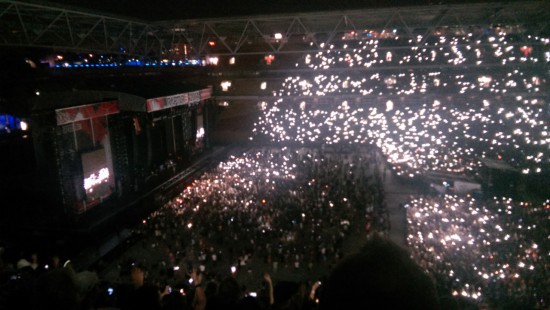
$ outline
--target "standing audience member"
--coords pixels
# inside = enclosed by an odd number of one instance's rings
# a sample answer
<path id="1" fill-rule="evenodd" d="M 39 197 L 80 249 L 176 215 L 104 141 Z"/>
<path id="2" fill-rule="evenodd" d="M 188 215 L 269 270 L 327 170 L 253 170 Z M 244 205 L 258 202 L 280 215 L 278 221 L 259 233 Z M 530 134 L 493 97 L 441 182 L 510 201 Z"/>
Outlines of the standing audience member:
<path id="1" fill-rule="evenodd" d="M 388 239 L 374 235 L 359 252 L 346 257 L 337 265 L 331 273 L 320 297 L 320 310 L 333 309 L 420 309 L 424 310 L 439 309 L 439 303 L 434 282 L 410 257 L 407 252 Z"/>
<path id="2" fill-rule="evenodd" d="M 119 306 L 121 310 L 161 310 L 161 295 L 158 287 L 152 284 L 146 282 L 146 270 L 141 264 L 134 264 L 131 269 L 130 276 L 131 283 L 132 284 L 120 287 L 118 294 L 120 303 Z"/>

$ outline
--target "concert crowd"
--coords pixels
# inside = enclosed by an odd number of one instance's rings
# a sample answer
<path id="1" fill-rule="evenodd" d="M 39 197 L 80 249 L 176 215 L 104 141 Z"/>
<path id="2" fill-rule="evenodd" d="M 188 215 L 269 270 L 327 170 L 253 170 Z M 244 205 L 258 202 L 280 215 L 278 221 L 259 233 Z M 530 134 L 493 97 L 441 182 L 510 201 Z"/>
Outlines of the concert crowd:
<path id="1" fill-rule="evenodd" d="M 352 249 L 354 243 L 391 230 L 382 171 L 387 164 L 402 182 L 421 182 L 421 176 L 438 171 L 480 180 L 484 159 L 495 160 L 524 180 L 542 181 L 533 201 L 496 197 L 425 193 L 405 201 L 408 235 L 406 239 L 410 255 L 435 281 L 440 295 L 469 301 L 473 308 L 510 309 L 522 308 L 547 309 L 549 305 L 548 237 L 550 203 L 547 182 L 550 171 L 550 141 L 547 69 L 550 58 L 547 49 L 549 39 L 525 35 L 528 43 L 519 43 L 519 30 L 510 28 L 460 34 L 448 31 L 436 36 L 406 36 L 390 30 L 365 39 L 324 46 L 322 51 L 304 56 L 296 66 L 315 73 L 288 76 L 270 102 L 259 102 L 259 115 L 250 138 L 254 143 L 268 145 L 235 155 L 201 176 L 147 218 L 133 232 L 121 257 L 114 259 L 95 272 L 74 270 L 53 279 L 53 270 L 71 270 L 71 263 L 48 262 L 48 271 L 32 254 L 15 262 L 1 260 L 2 305 L 9 309 L 34 306 L 33 302 L 56 293 L 40 290 L 55 281 L 57 287 L 67 286 L 59 300 L 88 309 L 132 309 L 147 306 L 151 309 L 219 309 L 231 304 L 234 309 L 315 309 L 327 276 Z M 145 301 L 156 300 L 152 306 Z"/>
<path id="2" fill-rule="evenodd" d="M 473 299 L 490 308 L 512 309 L 516 308 L 543 309 L 548 306 L 550 289 L 547 279 L 550 275 L 548 268 L 549 264 L 548 246 L 550 201 L 542 205 L 533 205 L 527 202 L 516 202 L 511 199 L 494 197 L 489 200 L 479 201 L 471 197 L 445 194 L 440 196 L 416 197 L 406 204 L 407 209 L 408 235 L 407 240 L 415 260 L 438 279 L 441 284 L 455 296 Z"/>
<path id="3" fill-rule="evenodd" d="M 364 241 L 368 235 L 388 233 L 389 217 L 385 204 L 379 165 L 384 164 L 374 148 L 363 147 L 344 152 L 304 148 L 269 148 L 251 149 L 241 155 L 233 155 L 212 171 L 207 171 L 180 194 L 148 217 L 134 230 L 122 255 L 90 275 L 88 271 L 76 274 L 81 290 L 94 297 L 80 302 L 88 302 L 90 307 L 115 307 L 129 309 L 137 297 L 132 294 L 128 283 L 141 273 L 141 283 L 146 282 L 157 289 L 163 297 L 161 305 L 167 307 L 172 292 L 176 299 L 184 298 L 187 306 L 193 306 L 198 301 L 193 295 L 200 283 L 207 292 L 227 281 L 228 276 L 239 283 L 237 296 L 252 297 L 265 308 L 285 302 L 303 287 L 316 288 L 343 256 L 352 251 L 349 243 Z M 26 288 L 15 286 L 5 301 L 9 306 L 19 291 Z M 28 270 L 33 273 L 44 267 L 29 269 L 23 258 L 18 270 Z M 314 308 L 318 305 L 314 294 L 304 299 Z M 270 303 L 268 284 L 273 286 L 274 294 Z M 90 286 L 102 288 L 92 293 L 86 291 Z"/>
<path id="4" fill-rule="evenodd" d="M 379 146 L 399 174 L 413 176 L 432 171 L 441 171 L 465 174 L 477 174 L 483 158 L 496 158 L 527 175 L 548 173 L 550 158 L 547 150 L 550 143 L 550 107 L 547 101 L 547 76 L 544 71 L 550 60 L 544 48 L 548 43 L 547 38 L 529 37 L 533 46 L 519 45 L 514 35 L 501 31 L 488 35 L 470 34 L 431 36 L 424 39 L 420 35 L 417 40 L 401 38 L 397 35 L 388 35 L 383 39 L 372 39 L 336 46 L 332 45 L 317 53 L 308 55 L 295 66 L 314 70 L 299 76 L 288 76 L 279 91 L 274 91 L 272 102 L 263 102 L 259 105 L 262 112 L 254 126 L 252 139 L 268 139 L 272 142 L 310 144 L 367 144 Z M 395 44 L 409 48 L 392 49 Z M 436 42 L 429 41 L 438 38 Z"/>

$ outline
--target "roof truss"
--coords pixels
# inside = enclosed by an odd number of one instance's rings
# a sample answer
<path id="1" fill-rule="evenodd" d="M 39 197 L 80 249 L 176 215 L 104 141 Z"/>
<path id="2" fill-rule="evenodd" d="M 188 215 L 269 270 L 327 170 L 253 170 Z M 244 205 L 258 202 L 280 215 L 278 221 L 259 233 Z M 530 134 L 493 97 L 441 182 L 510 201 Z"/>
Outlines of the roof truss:
<path id="1" fill-rule="evenodd" d="M 140 21 L 129 18 L 111 16 L 15 1 L 0 0 L 0 46 L 46 47 L 52 49 L 102 53 L 125 54 L 137 57 L 171 58 L 180 54 L 183 46 L 188 54 L 195 56 L 216 55 L 234 55 L 300 53 L 318 50 L 331 45 L 352 33 L 359 36 L 368 31 L 380 32 L 392 31 L 415 40 L 415 44 L 422 46 L 442 29 L 446 31 L 465 32 L 503 25 L 512 25 L 521 33 L 528 32 L 534 35 L 550 35 L 550 2 L 542 1 L 406 7 L 394 8 L 278 15 L 264 15 L 236 18 L 227 18 L 150 22 Z"/>

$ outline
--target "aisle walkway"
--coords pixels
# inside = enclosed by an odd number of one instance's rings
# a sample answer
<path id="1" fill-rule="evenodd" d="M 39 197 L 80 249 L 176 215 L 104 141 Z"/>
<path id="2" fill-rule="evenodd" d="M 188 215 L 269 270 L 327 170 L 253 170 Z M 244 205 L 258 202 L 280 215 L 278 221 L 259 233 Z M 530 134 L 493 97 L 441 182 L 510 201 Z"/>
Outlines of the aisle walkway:
<path id="1" fill-rule="evenodd" d="M 383 177 L 386 205 L 389 213 L 390 225 L 389 237 L 393 241 L 404 248 L 406 248 L 406 238 L 407 234 L 406 223 L 406 214 L 405 210 L 401 205 L 412 195 L 419 193 L 418 186 L 414 180 L 401 179 L 396 176 L 386 162 L 382 162 L 378 167 L 380 172 Z"/>

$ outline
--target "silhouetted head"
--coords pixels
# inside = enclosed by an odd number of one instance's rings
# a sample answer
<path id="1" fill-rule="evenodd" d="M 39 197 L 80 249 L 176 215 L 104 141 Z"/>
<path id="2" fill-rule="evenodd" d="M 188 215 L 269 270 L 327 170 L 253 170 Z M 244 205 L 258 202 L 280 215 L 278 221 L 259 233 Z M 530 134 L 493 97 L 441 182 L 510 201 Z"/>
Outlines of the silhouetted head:
<path id="1" fill-rule="evenodd" d="M 388 239 L 377 236 L 367 242 L 359 252 L 346 257 L 334 268 L 322 290 L 320 298 L 320 309 L 420 309 L 424 310 L 433 309 L 440 309 L 434 282 L 410 257 L 407 252 Z"/>
<path id="2" fill-rule="evenodd" d="M 76 309 L 78 305 L 78 288 L 70 271 L 65 269 L 57 269 L 48 272 L 40 276 L 37 280 L 32 298 L 34 309 L 50 309 L 69 310 Z"/>
<path id="3" fill-rule="evenodd" d="M 218 287 L 218 292 L 217 296 L 218 300 L 222 305 L 231 306 L 235 305 L 240 298 L 240 290 L 239 285 L 235 278 L 231 277 L 225 277 L 221 282 Z"/>

